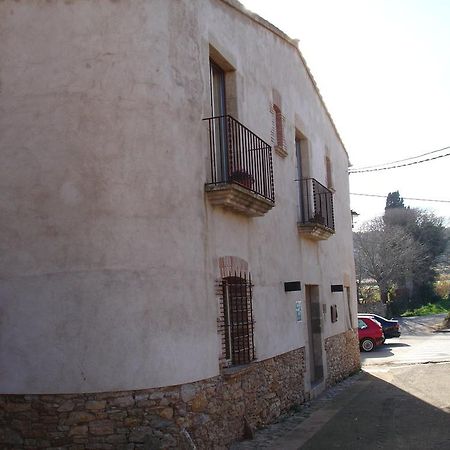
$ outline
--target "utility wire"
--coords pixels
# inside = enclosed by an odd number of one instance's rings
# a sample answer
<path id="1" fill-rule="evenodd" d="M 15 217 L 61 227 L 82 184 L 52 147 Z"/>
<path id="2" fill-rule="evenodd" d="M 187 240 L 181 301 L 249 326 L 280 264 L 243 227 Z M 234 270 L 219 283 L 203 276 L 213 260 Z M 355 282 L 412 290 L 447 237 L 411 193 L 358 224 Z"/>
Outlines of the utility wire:
<path id="1" fill-rule="evenodd" d="M 431 161 L 434 160 L 445 157 L 450 155 L 450 153 L 445 154 L 437 156 L 418 161 L 411 162 L 393 166 L 389 167 L 382 167 L 378 168 L 368 169 L 355 170 L 349 169 L 349 174 L 358 173 L 370 172 L 387 170 L 399 168 L 413 165 Z"/>
<path id="2" fill-rule="evenodd" d="M 428 202 L 433 202 L 450 203 L 450 200 L 444 200 L 430 199 L 416 198 L 402 197 L 403 199 L 408 200 L 412 200 Z M 364 196 L 369 197 L 377 197 L 386 198 L 387 196 L 388 195 L 374 194 L 370 194 L 354 193 L 350 193 L 350 195 Z"/>
<path id="3" fill-rule="evenodd" d="M 369 166 L 360 167 L 355 169 L 349 169 L 352 170 L 357 170 L 370 169 L 374 168 L 387 166 L 401 162 L 408 161 L 414 159 L 420 158 L 420 157 L 446 150 L 450 148 L 450 146 L 448 146 L 443 148 L 425 153 L 423 154 L 394 161 L 388 163 L 371 165 Z"/>

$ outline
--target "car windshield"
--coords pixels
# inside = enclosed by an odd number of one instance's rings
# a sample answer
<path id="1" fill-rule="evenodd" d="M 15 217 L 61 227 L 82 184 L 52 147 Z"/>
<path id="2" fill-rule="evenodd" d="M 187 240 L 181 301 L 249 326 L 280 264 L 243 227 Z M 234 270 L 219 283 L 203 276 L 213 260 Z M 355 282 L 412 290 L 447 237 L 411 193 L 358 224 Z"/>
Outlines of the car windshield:
<path id="1" fill-rule="evenodd" d="M 358 328 L 362 329 L 367 328 L 367 326 L 363 320 L 362 319 L 358 319 Z"/>

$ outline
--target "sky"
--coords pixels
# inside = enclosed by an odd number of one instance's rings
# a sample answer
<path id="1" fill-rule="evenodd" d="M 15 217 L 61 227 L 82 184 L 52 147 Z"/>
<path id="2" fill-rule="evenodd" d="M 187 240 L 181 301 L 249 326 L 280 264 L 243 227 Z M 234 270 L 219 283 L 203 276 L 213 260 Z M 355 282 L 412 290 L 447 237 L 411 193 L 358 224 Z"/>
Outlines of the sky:
<path id="1" fill-rule="evenodd" d="M 353 168 L 382 164 L 430 152 L 450 145 L 450 0 L 241 0 L 245 7 L 263 17 L 293 38 L 299 39 L 299 47 L 314 77 L 346 148 Z M 407 206 L 427 209 L 444 218 L 450 227 L 450 155 L 433 161 L 398 169 L 350 175 L 350 193 L 383 195 L 383 198 L 350 195 L 351 208 L 359 214 L 356 224 L 357 228 L 366 220 L 383 214 L 386 193 L 399 190 L 402 197 L 449 201 L 445 203 L 404 200 Z M 449 149 L 428 156 L 450 153 Z"/>

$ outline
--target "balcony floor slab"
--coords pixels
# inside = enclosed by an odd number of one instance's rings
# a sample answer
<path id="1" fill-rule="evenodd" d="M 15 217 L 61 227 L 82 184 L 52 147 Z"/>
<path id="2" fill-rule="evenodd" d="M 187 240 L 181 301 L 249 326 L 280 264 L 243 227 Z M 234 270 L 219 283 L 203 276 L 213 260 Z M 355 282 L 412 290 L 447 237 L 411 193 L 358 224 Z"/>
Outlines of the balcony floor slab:
<path id="1" fill-rule="evenodd" d="M 249 189 L 234 183 L 222 183 L 220 184 L 206 184 L 205 187 L 206 194 L 210 202 L 214 206 L 218 206 L 242 214 L 252 217 L 262 216 L 274 207 L 274 202 L 265 198 Z"/>
<path id="2" fill-rule="evenodd" d="M 310 223 L 302 223 L 300 222 L 297 224 L 299 233 L 306 238 L 313 240 L 326 240 L 334 234 L 334 231 L 327 227 L 321 224 L 309 222 Z"/>

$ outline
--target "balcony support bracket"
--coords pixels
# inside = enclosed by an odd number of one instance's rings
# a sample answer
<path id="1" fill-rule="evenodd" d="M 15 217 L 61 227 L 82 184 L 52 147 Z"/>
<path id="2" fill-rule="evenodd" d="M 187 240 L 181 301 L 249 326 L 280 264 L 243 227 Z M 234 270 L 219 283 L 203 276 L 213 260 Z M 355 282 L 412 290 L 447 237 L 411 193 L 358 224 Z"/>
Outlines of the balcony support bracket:
<path id="1" fill-rule="evenodd" d="M 223 183 L 219 184 L 205 184 L 206 195 L 213 206 L 218 206 L 242 214 L 252 217 L 262 216 L 274 207 L 274 202 L 246 188 L 234 183 Z"/>
<path id="2" fill-rule="evenodd" d="M 321 224 L 309 222 L 310 223 L 304 223 L 298 222 L 298 227 L 299 233 L 306 238 L 317 241 L 322 240 L 326 240 L 334 234 L 334 230 L 331 229 Z"/>

